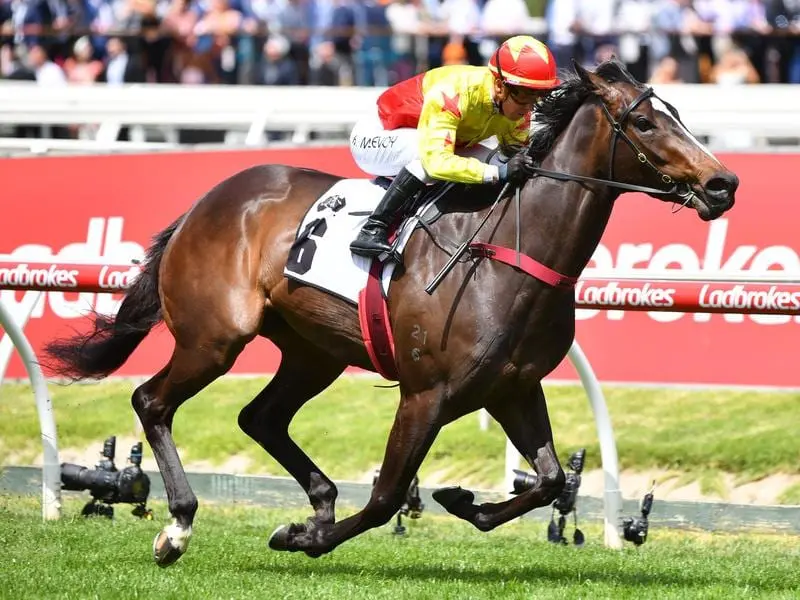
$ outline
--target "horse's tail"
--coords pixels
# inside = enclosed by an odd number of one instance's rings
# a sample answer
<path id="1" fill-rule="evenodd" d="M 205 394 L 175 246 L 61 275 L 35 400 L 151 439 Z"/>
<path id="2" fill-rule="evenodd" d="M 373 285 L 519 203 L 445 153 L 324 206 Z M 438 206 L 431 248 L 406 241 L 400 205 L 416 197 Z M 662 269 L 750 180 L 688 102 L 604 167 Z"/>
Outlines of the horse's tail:
<path id="1" fill-rule="evenodd" d="M 87 333 L 52 341 L 46 345 L 45 350 L 48 359 L 43 366 L 57 375 L 76 381 L 89 378 L 102 379 L 121 367 L 154 326 L 162 320 L 161 304 L 158 291 L 158 274 L 162 256 L 166 246 L 182 220 L 183 215 L 155 236 L 152 244 L 148 250 L 140 273 L 125 293 L 115 318 L 94 312 L 94 328 Z"/>

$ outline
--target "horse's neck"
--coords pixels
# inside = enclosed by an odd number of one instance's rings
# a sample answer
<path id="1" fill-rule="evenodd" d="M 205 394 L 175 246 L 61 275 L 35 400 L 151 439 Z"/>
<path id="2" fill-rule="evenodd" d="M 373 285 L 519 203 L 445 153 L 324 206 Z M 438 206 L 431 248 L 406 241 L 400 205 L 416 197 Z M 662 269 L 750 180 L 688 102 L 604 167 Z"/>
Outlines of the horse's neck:
<path id="1" fill-rule="evenodd" d="M 522 219 L 526 233 L 523 237 L 523 247 L 526 253 L 562 274 L 573 276 L 579 275 L 591 258 L 608 223 L 617 193 L 605 186 L 570 183 L 540 177 L 527 187 L 524 193 Z M 592 105 L 586 105 L 579 110 L 542 165 L 546 169 L 585 176 L 607 178 L 608 136 L 598 134 L 598 113 Z"/>

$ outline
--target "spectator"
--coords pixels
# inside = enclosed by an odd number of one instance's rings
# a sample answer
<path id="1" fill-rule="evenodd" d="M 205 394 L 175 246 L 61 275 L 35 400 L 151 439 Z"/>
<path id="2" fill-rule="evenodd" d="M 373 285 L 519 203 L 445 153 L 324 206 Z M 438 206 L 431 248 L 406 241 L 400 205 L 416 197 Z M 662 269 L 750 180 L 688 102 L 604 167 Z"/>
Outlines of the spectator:
<path id="1" fill-rule="evenodd" d="M 36 45 L 47 43 L 52 46 L 56 41 L 64 42 L 64 33 L 70 25 L 68 6 L 66 0 L 11 0 L 0 13 L 0 17 L 4 22 L 2 26 L 2 34 L 11 36 L 15 44 L 24 44 L 30 48 Z M 49 33 L 47 37 L 42 34 Z"/>
<path id="2" fill-rule="evenodd" d="M 800 83 L 800 0 L 0 0 L 0 77 L 37 79 L 27 60 L 30 52 L 36 62 L 46 46 L 52 64 L 63 68 L 69 82 L 91 82 L 99 60 L 104 63 L 103 78 L 114 72 L 110 82 L 139 81 L 203 83 L 249 83 L 296 80 L 297 84 L 386 86 L 445 63 L 485 64 L 497 47 L 497 39 L 519 32 L 530 31 L 531 15 L 544 17 L 547 28 L 545 36 L 560 68 L 569 70 L 571 58 L 590 66 L 613 55 L 622 60 L 636 79 L 716 83 L 727 68 L 717 68 L 731 42 L 744 51 L 760 82 Z M 269 37 L 277 34 L 289 42 L 289 55 L 271 64 L 265 51 Z M 110 33 L 125 48 L 118 56 L 106 57 Z M 51 65 L 43 64 L 43 80 L 56 81 Z M 283 64 L 295 68 L 292 76 Z"/>
<path id="3" fill-rule="evenodd" d="M 700 21 L 692 6 L 692 0 L 660 0 L 654 11 L 654 23 L 656 34 L 651 43 L 654 61 L 659 62 L 667 55 L 671 56 L 679 63 L 679 78 L 688 83 L 699 83 L 698 56 L 698 47 L 693 34 L 698 32 Z"/>
<path id="4" fill-rule="evenodd" d="M 765 14 L 768 23 L 775 35 L 771 41 L 771 46 L 776 50 L 778 57 L 776 68 L 777 72 L 777 81 L 785 83 L 800 84 L 800 0 L 767 0 Z"/>
<path id="5" fill-rule="evenodd" d="M 204 63 L 212 65 L 216 77 L 228 83 L 234 83 L 235 79 L 236 59 L 234 47 L 234 40 L 242 25 L 244 19 L 242 13 L 234 7 L 229 0 L 209 0 L 206 8 L 193 27 L 192 34 L 188 39 L 190 46 L 194 40 L 194 51 Z"/>
<path id="6" fill-rule="evenodd" d="M 616 26 L 623 32 L 619 37 L 619 57 L 625 64 L 630 73 L 640 81 L 646 81 L 650 72 L 650 44 L 651 38 L 650 34 L 654 5 L 650 0 L 621 0 L 618 5 L 616 19 Z"/>
<path id="7" fill-rule="evenodd" d="M 732 47 L 723 53 L 718 62 L 711 70 L 710 75 L 710 81 L 717 84 L 728 85 L 749 84 L 760 83 L 759 75 L 745 52 L 740 48 L 736 47 Z"/>
<path id="8" fill-rule="evenodd" d="M 296 71 L 298 84 L 303 85 L 308 83 L 309 74 L 310 45 L 313 4 L 313 0 L 288 0 L 279 13 L 277 23 L 268 23 L 270 32 L 282 34 L 289 42 L 289 52 L 288 56 L 293 63 Z"/>
<path id="9" fill-rule="evenodd" d="M 421 24 L 421 15 L 418 0 L 397 0 L 387 5 L 386 16 L 391 28 L 392 38 L 392 50 L 395 57 L 395 61 L 392 67 L 392 80 L 396 82 L 407 79 L 415 74 L 415 63 L 416 57 L 415 36 L 420 32 Z"/>
<path id="10" fill-rule="evenodd" d="M 28 67 L 34 74 L 37 84 L 46 86 L 57 85 L 65 85 L 67 82 L 63 69 L 50 59 L 44 47 L 38 44 L 34 44 L 30 49 L 27 56 Z"/>
<path id="11" fill-rule="evenodd" d="M 94 83 L 98 78 L 103 68 L 103 63 L 93 57 L 94 49 L 88 36 L 83 36 L 76 41 L 73 47 L 73 56 L 67 59 L 64 64 L 64 72 L 68 82 L 72 83 L 81 84 Z"/>
<path id="12" fill-rule="evenodd" d="M 299 85 L 299 76 L 294 62 L 290 56 L 291 42 L 284 36 L 275 34 L 270 36 L 263 48 L 265 61 L 262 66 L 258 83 L 265 85 Z"/>
<path id="13" fill-rule="evenodd" d="M 333 43 L 328 41 L 324 41 L 316 45 L 312 52 L 310 67 L 310 84 L 324 86 L 337 86 L 340 82 L 340 74 L 342 70 L 342 66 L 336 55 Z"/>
<path id="14" fill-rule="evenodd" d="M 446 27 L 450 40 L 456 37 L 461 39 L 466 52 L 468 64 L 477 65 L 483 65 L 485 61 L 478 48 L 478 42 L 481 31 L 481 8 L 477 0 L 443 0 L 440 9 L 439 15 Z"/>
<path id="15" fill-rule="evenodd" d="M 562 70 L 568 68 L 572 59 L 579 60 L 581 56 L 577 33 L 579 29 L 578 16 L 578 0 L 549 0 L 546 9 L 545 15 L 548 31 L 547 42 L 554 56 L 556 62 Z"/>
<path id="16" fill-rule="evenodd" d="M 17 80 L 35 81 L 35 76 L 33 72 L 27 68 L 21 55 L 23 46 L 14 46 L 10 44 L 0 45 L 0 77 Z"/>
<path id="17" fill-rule="evenodd" d="M 522 30 L 530 18 L 529 10 L 524 0 L 486 0 L 482 10 L 480 26 L 485 34 L 501 40 L 513 35 Z"/>
<path id="18" fill-rule="evenodd" d="M 386 34 L 391 30 L 386 11 L 386 0 L 362 0 L 355 7 L 356 33 L 354 59 L 356 67 L 356 81 L 358 85 L 386 87 L 390 84 L 387 65 L 393 62 L 390 37 Z"/>
<path id="19" fill-rule="evenodd" d="M 355 81 L 355 71 L 353 54 L 354 48 L 355 24 L 356 24 L 354 7 L 351 0 L 334 0 L 333 11 L 331 17 L 331 30 L 329 38 L 333 46 L 336 58 L 341 66 L 340 75 L 340 82 L 344 85 L 353 85 Z"/>
<path id="20" fill-rule="evenodd" d="M 451 41 L 445 45 L 443 50 L 442 63 L 444 65 L 468 64 L 467 54 L 462 42 L 458 41 Z"/>
<path id="21" fill-rule="evenodd" d="M 679 65 L 677 60 L 670 56 L 667 56 L 661 59 L 654 69 L 652 75 L 648 82 L 652 84 L 668 84 L 683 83 L 679 74 Z"/>
<path id="22" fill-rule="evenodd" d="M 766 18 L 766 6 L 762 0 L 731 0 L 732 39 L 738 46 L 744 50 L 758 73 L 759 79 L 763 81 L 767 81 L 767 67 L 766 52 L 768 45 L 765 36 L 771 33 L 772 29 L 769 25 Z"/>
<path id="23" fill-rule="evenodd" d="M 184 70 L 191 69 L 192 73 L 191 77 L 193 81 L 213 81 L 213 74 L 209 65 L 203 65 L 196 57 L 193 49 L 194 41 L 191 36 L 194 27 L 199 17 L 198 13 L 192 9 L 191 0 L 172 0 L 167 11 L 162 18 L 161 25 L 162 31 L 171 38 L 172 42 L 166 58 L 166 73 L 164 79 L 170 82 L 178 82 L 182 80 Z"/>
<path id="24" fill-rule="evenodd" d="M 138 61 L 128 53 L 127 46 L 123 39 L 115 36 L 109 38 L 106 47 L 107 57 L 103 68 L 98 77 L 98 81 L 107 83 L 111 85 L 119 85 L 126 83 L 144 82 L 144 73 Z"/>
<path id="25" fill-rule="evenodd" d="M 618 41 L 615 31 L 615 12 L 616 0 L 578 0 L 578 15 L 577 28 L 582 34 L 581 41 L 584 66 L 593 67 L 599 62 L 601 55 L 617 54 Z"/>

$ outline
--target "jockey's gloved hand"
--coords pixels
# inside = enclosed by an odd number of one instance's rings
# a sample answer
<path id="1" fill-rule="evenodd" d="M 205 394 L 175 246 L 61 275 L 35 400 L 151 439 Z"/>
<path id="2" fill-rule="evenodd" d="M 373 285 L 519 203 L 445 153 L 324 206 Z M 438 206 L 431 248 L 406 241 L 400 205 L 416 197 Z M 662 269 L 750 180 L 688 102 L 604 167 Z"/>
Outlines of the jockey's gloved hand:
<path id="1" fill-rule="evenodd" d="M 499 167 L 499 176 L 501 181 L 514 183 L 518 183 L 530 177 L 534 174 L 534 160 L 528 155 L 526 151 L 520 151 L 513 156 L 507 163 Z"/>

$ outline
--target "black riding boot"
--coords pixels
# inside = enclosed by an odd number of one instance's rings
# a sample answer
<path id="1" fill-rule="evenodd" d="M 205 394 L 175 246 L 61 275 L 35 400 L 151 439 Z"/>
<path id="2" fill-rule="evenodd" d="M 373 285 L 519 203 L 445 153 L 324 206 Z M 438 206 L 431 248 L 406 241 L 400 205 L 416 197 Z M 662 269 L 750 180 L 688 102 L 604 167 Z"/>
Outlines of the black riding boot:
<path id="1" fill-rule="evenodd" d="M 370 257 L 390 252 L 391 248 L 388 239 L 388 227 L 394 219 L 418 192 L 425 188 L 425 184 L 404 168 L 397 175 L 374 211 L 350 246 L 351 251 L 355 254 Z"/>

